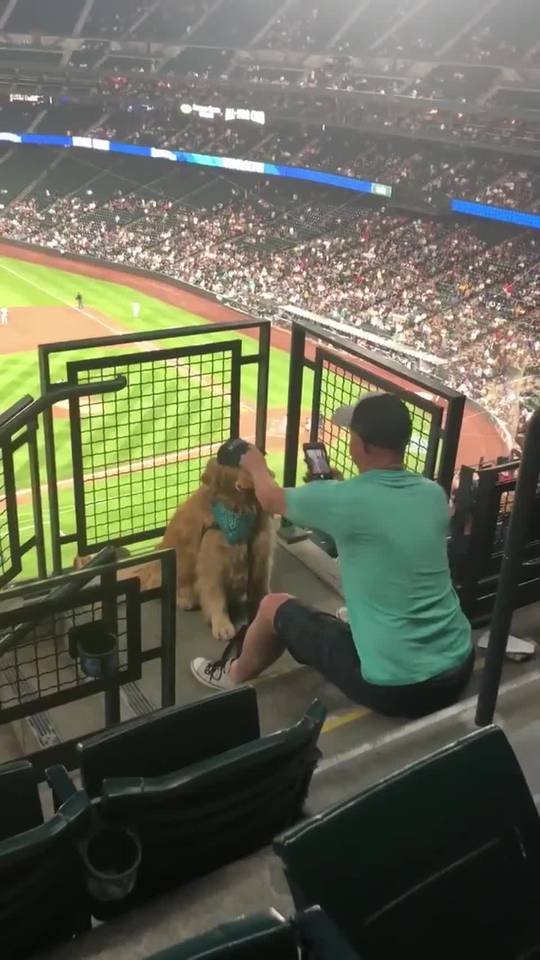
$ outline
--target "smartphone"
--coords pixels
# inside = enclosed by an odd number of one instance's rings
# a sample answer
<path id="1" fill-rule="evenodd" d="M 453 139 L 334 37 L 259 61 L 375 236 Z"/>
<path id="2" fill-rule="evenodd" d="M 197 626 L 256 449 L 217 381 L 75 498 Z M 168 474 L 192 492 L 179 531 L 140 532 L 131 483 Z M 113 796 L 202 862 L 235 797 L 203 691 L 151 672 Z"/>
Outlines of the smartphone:
<path id="1" fill-rule="evenodd" d="M 329 462 L 325 445 L 322 443 L 318 442 L 316 443 L 307 443 L 303 444 L 304 456 L 308 471 L 309 476 L 313 479 L 332 479 L 332 471 Z"/>

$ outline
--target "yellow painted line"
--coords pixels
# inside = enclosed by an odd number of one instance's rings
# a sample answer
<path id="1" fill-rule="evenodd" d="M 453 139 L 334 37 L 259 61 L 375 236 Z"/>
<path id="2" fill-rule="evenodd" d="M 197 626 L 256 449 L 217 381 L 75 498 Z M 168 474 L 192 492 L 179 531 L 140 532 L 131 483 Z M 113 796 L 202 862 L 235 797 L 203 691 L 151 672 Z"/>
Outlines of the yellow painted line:
<path id="1" fill-rule="evenodd" d="M 373 713 L 369 708 L 359 707 L 346 713 L 328 718 L 325 722 L 322 728 L 322 734 L 329 733 L 341 727 L 342 727 Z"/>

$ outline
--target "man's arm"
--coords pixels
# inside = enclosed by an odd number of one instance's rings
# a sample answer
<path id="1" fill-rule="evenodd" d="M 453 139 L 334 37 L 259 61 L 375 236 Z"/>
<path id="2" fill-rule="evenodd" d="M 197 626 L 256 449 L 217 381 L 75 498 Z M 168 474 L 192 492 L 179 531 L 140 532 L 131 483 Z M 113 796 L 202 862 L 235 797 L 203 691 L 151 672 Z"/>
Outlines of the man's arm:
<path id="1" fill-rule="evenodd" d="M 240 464 L 253 478 L 256 496 L 262 508 L 267 512 L 280 514 L 297 526 L 322 530 L 332 536 L 336 537 L 347 532 L 349 525 L 349 518 L 345 517 L 340 506 L 341 497 L 337 496 L 337 489 L 347 486 L 338 481 L 326 480 L 309 483 L 301 487 L 284 489 L 277 484 L 268 470 L 264 457 L 257 448 L 251 447 L 241 459 Z"/>
<path id="2" fill-rule="evenodd" d="M 264 456 L 256 447 L 252 446 L 242 457 L 239 465 L 250 474 L 254 482 L 255 494 L 260 505 L 265 512 L 284 515 L 286 511 L 286 501 L 285 490 L 276 483 L 267 466 Z"/>

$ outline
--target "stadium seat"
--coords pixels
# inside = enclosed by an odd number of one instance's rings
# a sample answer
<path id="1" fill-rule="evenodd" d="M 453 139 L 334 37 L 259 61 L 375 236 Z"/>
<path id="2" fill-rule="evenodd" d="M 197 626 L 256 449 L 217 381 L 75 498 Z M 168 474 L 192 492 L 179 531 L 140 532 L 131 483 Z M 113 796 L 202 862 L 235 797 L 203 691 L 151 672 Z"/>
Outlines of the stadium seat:
<path id="1" fill-rule="evenodd" d="M 453 956 L 512 958 L 528 955 L 540 941 L 540 819 L 516 757 L 502 731 L 494 727 L 473 734 L 395 774 L 356 797 L 293 829 L 277 840 L 274 847 L 282 859 L 297 907 L 319 903 L 355 948 L 373 959 L 392 956 L 439 957 Z"/>
<path id="2" fill-rule="evenodd" d="M 0 766 L 0 819 L 2 832 L 0 842 L 0 957 L 4 960 L 21 960 L 39 949 L 45 950 L 71 938 L 89 927 L 90 917 L 80 863 L 74 841 L 89 824 L 90 803 L 85 791 L 74 791 L 53 817 L 44 824 L 36 780 L 31 764 L 23 761 Z"/>
<path id="3" fill-rule="evenodd" d="M 298 724 L 292 728 L 259 738 L 256 697 L 250 688 L 230 692 L 188 706 L 162 711 L 148 721 L 132 723 L 86 741 L 81 747 L 81 765 L 84 785 L 95 795 L 100 784 L 99 814 L 107 824 L 129 824 L 142 844 L 142 859 L 134 892 L 119 904 L 94 904 L 93 913 L 102 920 L 154 894 L 208 872 L 260 848 L 299 817 L 318 757 L 317 740 L 327 711 L 316 701 Z"/>
<path id="4" fill-rule="evenodd" d="M 211 960 L 298 960 L 299 945 L 306 946 L 310 960 L 357 960 L 358 956 L 319 908 L 315 907 L 291 921 L 287 921 L 274 910 L 239 919 L 222 925 L 176 946 L 167 949 L 153 956 L 150 960 Z"/>
<path id="5" fill-rule="evenodd" d="M 13 836 L 24 832 L 42 823 L 42 813 L 35 775 L 32 765 L 27 761 L 22 760 L 7 763 L 0 765 L 0 842 Z"/>
<path id="6" fill-rule="evenodd" d="M 103 779 L 111 777 L 156 777 L 183 768 L 257 739 L 260 733 L 256 693 L 252 687 L 244 687 L 190 704 L 162 709 L 147 717 L 137 718 L 100 733 L 83 741 L 79 746 L 82 781 L 87 792 L 94 797 L 100 794 Z"/>

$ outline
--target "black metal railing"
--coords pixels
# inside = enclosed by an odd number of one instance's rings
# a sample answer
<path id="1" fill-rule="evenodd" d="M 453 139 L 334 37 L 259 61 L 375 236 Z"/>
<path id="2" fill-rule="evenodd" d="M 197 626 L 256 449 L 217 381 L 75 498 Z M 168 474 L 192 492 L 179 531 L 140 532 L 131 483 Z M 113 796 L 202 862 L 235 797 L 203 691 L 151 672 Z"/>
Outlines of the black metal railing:
<path id="1" fill-rule="evenodd" d="M 94 383 L 122 375 L 127 385 L 120 394 L 85 403 L 74 396 L 69 403 L 71 445 L 73 456 L 73 485 L 63 498 L 72 497 L 70 508 L 76 515 L 76 531 L 61 531 L 57 435 L 53 412 L 49 409 L 43 417 L 52 549 L 52 567 L 56 573 L 62 569 L 62 547 L 76 543 L 78 554 L 88 554 L 107 544 L 125 545 L 154 538 L 162 533 L 173 510 L 198 486 L 204 462 L 226 438 L 247 432 L 262 449 L 266 444 L 271 322 L 264 320 L 248 320 L 212 325 L 209 344 L 209 326 L 204 325 L 49 344 L 39 348 L 41 386 L 46 395 L 55 387 L 58 373 L 72 386 L 84 384 L 89 394 Z M 257 367 L 256 404 L 243 404 L 243 370 L 249 366 Z M 247 351 L 242 333 L 257 338 L 255 352 Z"/>
<path id="2" fill-rule="evenodd" d="M 101 716 L 94 700 L 93 723 L 87 733 L 118 723 L 121 717 L 121 696 L 135 714 L 173 705 L 176 699 L 176 554 L 171 550 L 155 552 L 143 557 L 115 560 L 115 548 L 108 547 L 90 560 L 84 568 L 59 577 L 26 583 L 4 593 L 0 605 L 0 725 L 22 720 L 29 725 L 36 750 L 29 757 L 40 774 L 51 764 L 61 763 L 70 768 L 77 765 L 76 745 L 82 734 L 67 739 L 57 728 L 62 714 L 56 709 L 102 694 L 103 710 Z M 89 650 L 84 656 L 73 643 L 73 638 L 81 628 L 107 632 L 114 641 L 114 654 L 106 669 L 96 669 L 96 654 Z M 153 661 L 160 663 L 159 702 L 154 703 L 138 684 L 145 679 L 145 665 Z M 145 574 L 150 571 L 156 586 L 144 589 Z M 153 639 L 152 645 L 142 643 L 142 620 L 146 623 L 145 636 Z M 20 754 L 28 754 L 23 743 Z"/>
<path id="3" fill-rule="evenodd" d="M 406 402 L 413 420 L 413 433 L 406 457 L 409 468 L 437 480 L 450 494 L 461 430 L 465 401 L 464 396 L 430 377 L 372 353 L 307 321 L 296 321 L 291 324 L 291 357 L 288 399 L 284 475 L 285 486 L 296 486 L 299 455 L 302 439 L 326 443 L 334 467 L 345 476 L 352 475 L 353 467 L 348 451 L 347 432 L 332 423 L 332 413 L 340 406 L 353 403 L 366 392 L 383 390 L 397 394 Z M 312 386 L 306 390 L 305 370 L 312 372 Z"/>
<path id="4" fill-rule="evenodd" d="M 47 572 L 43 500 L 42 494 L 40 452 L 38 440 L 40 417 L 50 412 L 54 404 L 92 395 L 101 396 L 116 392 L 125 386 L 125 378 L 118 376 L 103 383 L 72 385 L 66 384 L 58 385 L 43 396 L 35 400 L 29 395 L 25 396 L 0 416 L 0 587 L 4 586 L 20 574 L 23 568 L 23 557 L 35 550 L 36 572 L 42 579 Z M 32 511 L 31 534 L 26 536 L 25 527 L 20 521 L 20 507 L 29 501 Z M 23 470 L 24 486 L 17 482 L 15 456 L 24 458 Z"/>
<path id="5" fill-rule="evenodd" d="M 499 458 L 498 462 L 476 468 L 462 466 L 454 499 L 455 510 L 452 522 L 451 550 L 454 579 L 459 588 L 460 599 L 465 613 L 475 626 L 486 623 L 492 616 L 507 534 L 514 502 L 520 460 Z M 514 607 L 519 608 L 540 599 L 540 491 L 539 487 L 533 509 L 514 599 Z"/>
<path id="6" fill-rule="evenodd" d="M 475 722 L 481 727 L 492 722 L 497 702 L 505 654 L 515 602 L 516 593 L 526 545 L 531 532 L 537 501 L 537 494 L 540 475 L 540 408 L 530 420 L 525 440 L 508 528 L 504 542 L 504 552 L 498 582 L 484 670 L 482 675 Z"/>

